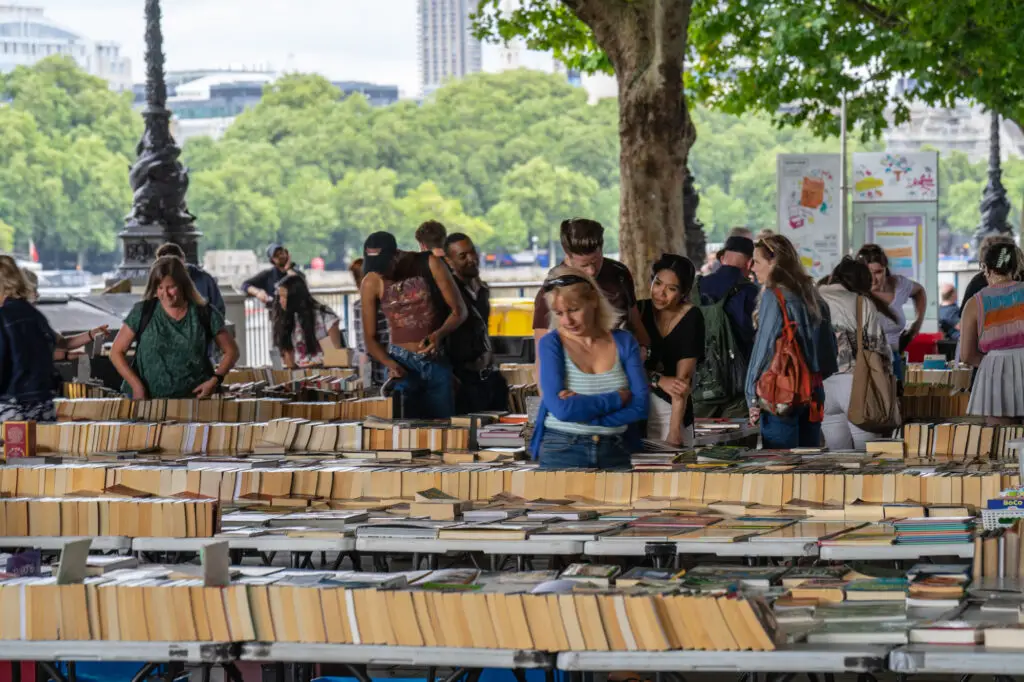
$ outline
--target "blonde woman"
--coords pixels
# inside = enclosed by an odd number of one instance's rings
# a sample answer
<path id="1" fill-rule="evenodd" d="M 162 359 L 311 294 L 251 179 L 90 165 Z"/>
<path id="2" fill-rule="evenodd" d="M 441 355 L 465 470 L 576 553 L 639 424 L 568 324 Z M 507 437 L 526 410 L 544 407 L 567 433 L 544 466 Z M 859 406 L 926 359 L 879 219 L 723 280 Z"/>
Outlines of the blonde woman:
<path id="1" fill-rule="evenodd" d="M 31 303 L 31 290 L 16 262 L 10 256 L 0 256 L 0 362 L 0 422 L 25 420 L 38 421 L 54 421 L 53 383 L 55 339 L 45 318 Z"/>
<path id="2" fill-rule="evenodd" d="M 648 410 L 648 383 L 638 343 L 630 333 L 616 328 L 618 320 L 614 309 L 598 288 L 594 279 L 581 270 L 561 265 L 552 271 L 542 287 L 550 311 L 551 329 L 538 343 L 542 400 L 531 445 L 532 454 L 546 469 L 629 469 L 631 452 L 639 449 L 639 442 L 634 433 L 626 434 L 629 426 L 646 419 Z"/>
<path id="3" fill-rule="evenodd" d="M 143 301 L 133 307 L 114 341 L 110 355 L 112 363 L 124 380 L 123 391 L 134 399 L 208 397 L 216 391 L 238 358 L 238 348 L 230 333 L 224 328 L 224 317 L 198 294 L 182 261 L 172 255 L 156 259 L 151 269 Z M 206 350 L 212 339 L 224 354 L 218 366 L 214 370 Z M 138 336 L 134 361 L 130 363 L 125 355 Z"/>

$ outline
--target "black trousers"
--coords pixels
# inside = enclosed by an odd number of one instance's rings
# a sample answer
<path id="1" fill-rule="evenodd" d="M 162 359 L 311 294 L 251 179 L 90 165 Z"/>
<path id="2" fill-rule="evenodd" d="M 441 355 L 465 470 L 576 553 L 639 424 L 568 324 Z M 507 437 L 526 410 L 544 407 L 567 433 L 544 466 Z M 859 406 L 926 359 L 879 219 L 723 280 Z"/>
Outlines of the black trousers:
<path id="1" fill-rule="evenodd" d="M 456 414 L 465 414 L 470 412 L 508 410 L 508 384 L 498 369 L 470 370 L 455 367 L 453 371 L 457 381 L 456 398 Z"/>

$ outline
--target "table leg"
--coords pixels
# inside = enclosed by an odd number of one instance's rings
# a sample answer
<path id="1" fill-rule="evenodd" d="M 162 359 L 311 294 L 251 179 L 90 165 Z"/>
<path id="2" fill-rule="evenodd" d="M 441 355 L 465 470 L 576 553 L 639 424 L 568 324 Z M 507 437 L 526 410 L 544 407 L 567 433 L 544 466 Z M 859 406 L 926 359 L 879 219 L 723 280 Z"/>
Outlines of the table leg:
<path id="1" fill-rule="evenodd" d="M 243 677 L 234 662 L 229 662 L 224 664 L 223 663 L 224 678 L 230 682 L 244 682 Z"/>
<path id="2" fill-rule="evenodd" d="M 273 552 L 260 552 L 260 557 L 262 561 L 265 566 L 271 566 L 276 556 L 276 551 Z"/>
<path id="3" fill-rule="evenodd" d="M 454 682 L 464 675 L 466 672 L 466 670 L 462 668 L 455 668 L 449 676 L 443 678 L 442 682 Z"/>
<path id="4" fill-rule="evenodd" d="M 132 678 L 132 682 L 141 682 L 149 677 L 159 666 L 159 664 L 154 662 L 147 662 Z"/>
<path id="5" fill-rule="evenodd" d="M 67 678 L 63 675 L 57 667 L 52 663 L 44 661 L 35 662 L 37 667 L 42 669 L 49 680 L 53 680 L 53 682 L 68 682 Z"/>
<path id="6" fill-rule="evenodd" d="M 349 664 L 345 666 L 350 672 L 354 678 L 360 682 L 372 682 L 365 665 Z"/>
<path id="7" fill-rule="evenodd" d="M 435 682 L 437 673 L 437 669 L 434 665 L 428 668 L 426 678 L 426 682 Z"/>
<path id="8" fill-rule="evenodd" d="M 284 664 L 280 662 L 272 663 L 261 665 L 262 678 L 262 682 L 285 682 L 285 671 Z"/>

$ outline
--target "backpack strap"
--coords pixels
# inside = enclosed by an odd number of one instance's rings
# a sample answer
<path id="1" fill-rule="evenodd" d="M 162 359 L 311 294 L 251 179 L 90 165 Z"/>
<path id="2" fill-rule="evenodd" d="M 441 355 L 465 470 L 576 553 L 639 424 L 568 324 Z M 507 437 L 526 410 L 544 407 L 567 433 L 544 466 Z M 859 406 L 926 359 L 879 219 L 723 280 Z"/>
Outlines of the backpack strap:
<path id="1" fill-rule="evenodd" d="M 214 335 L 212 331 L 212 315 L 209 303 L 197 307 L 197 316 L 201 327 L 205 335 L 207 345 L 214 340 Z"/>
<path id="2" fill-rule="evenodd" d="M 134 336 L 137 347 L 145 330 L 148 326 L 159 303 L 158 299 L 154 298 L 143 302 L 140 321 L 138 330 Z"/>

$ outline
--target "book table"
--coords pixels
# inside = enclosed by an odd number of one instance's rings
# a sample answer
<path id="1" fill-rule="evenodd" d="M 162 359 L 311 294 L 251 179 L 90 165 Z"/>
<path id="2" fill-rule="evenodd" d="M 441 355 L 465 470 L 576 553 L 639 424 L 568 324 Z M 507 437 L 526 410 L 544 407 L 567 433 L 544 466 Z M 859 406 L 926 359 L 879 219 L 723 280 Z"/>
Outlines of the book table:
<path id="1" fill-rule="evenodd" d="M 501 562 L 501 557 L 516 557 L 518 570 L 523 570 L 526 558 L 536 556 L 577 556 L 584 553 L 584 542 L 577 540 L 568 540 L 553 538 L 518 540 L 483 540 L 404 538 L 356 538 L 355 549 L 360 552 L 379 554 L 402 553 L 412 553 L 414 557 L 413 563 L 414 567 L 418 564 L 417 556 L 421 554 L 427 555 L 429 567 L 436 568 L 436 556 L 450 552 L 475 552 L 490 556 L 493 571 Z"/>
<path id="2" fill-rule="evenodd" d="M 270 565 L 276 552 L 289 552 L 290 558 L 289 565 L 294 568 L 312 568 L 311 554 L 315 552 L 338 552 L 333 570 L 337 570 L 346 555 L 352 558 L 354 570 L 361 570 L 358 556 L 355 552 L 355 537 L 323 538 L 300 538 L 268 535 L 245 538 L 134 538 L 131 542 L 131 550 L 138 555 L 144 552 L 185 552 L 198 553 L 203 546 L 212 542 L 227 541 L 232 552 L 255 551 L 261 554 L 265 564 Z"/>
<path id="3" fill-rule="evenodd" d="M 205 673 L 213 666 L 220 666 L 224 668 L 226 680 L 241 682 L 242 678 L 234 664 L 237 659 L 237 647 L 231 643 L 191 642 L 57 641 L 37 641 L 9 640 L 0 642 L 0 660 L 15 662 L 28 661 L 34 662 L 45 671 L 49 678 L 57 682 L 67 682 L 74 679 L 73 667 L 76 662 L 146 662 L 133 678 L 133 682 L 147 679 L 159 665 L 167 664 L 179 671 L 187 664 L 201 667 Z M 11 666 L 13 682 L 20 682 L 21 670 L 17 664 Z M 65 675 L 56 665 L 61 662 L 68 662 L 69 674 Z"/>
<path id="4" fill-rule="evenodd" d="M 780 673 L 784 676 L 794 673 L 849 673 L 868 674 L 885 671 L 890 646 L 866 645 L 853 646 L 797 644 L 769 652 L 745 651 L 736 652 L 720 651 L 614 652 L 564 652 L 557 655 L 557 669 L 572 672 L 603 672 L 626 671 L 644 673 L 732 672 L 739 673 Z"/>
<path id="5" fill-rule="evenodd" d="M 818 557 L 818 547 L 816 543 L 803 541 L 775 540 L 760 542 L 707 542 L 677 541 L 672 543 L 676 546 L 677 556 L 692 554 L 711 554 L 722 557 Z M 651 540 L 643 538 L 621 539 L 600 539 L 588 542 L 584 545 L 584 554 L 588 556 L 644 556 Z"/>
<path id="6" fill-rule="evenodd" d="M 1024 650 L 998 650 L 979 646 L 911 644 L 895 648 L 889 655 L 888 668 L 899 675 L 914 674 L 966 674 L 993 675 L 996 680 L 1010 679 L 1024 671 Z"/>
<path id="7" fill-rule="evenodd" d="M 971 559 L 974 555 L 974 547 L 972 542 L 958 543 L 907 545 L 896 544 L 892 545 L 840 546 L 820 546 L 818 555 L 820 559 L 832 561 L 853 560 L 914 560 L 926 557 L 955 557 L 963 559 Z"/>
<path id="8" fill-rule="evenodd" d="M 369 677 L 365 669 L 367 665 L 426 667 L 430 669 L 427 676 L 428 682 L 436 679 L 435 669 L 439 667 L 454 668 L 453 673 L 445 678 L 446 682 L 485 668 L 520 670 L 527 669 L 543 669 L 550 671 L 554 669 L 555 656 L 546 652 L 502 649 L 321 644 L 251 642 L 242 645 L 239 660 L 279 665 L 272 666 L 274 682 L 284 682 L 284 664 L 301 664 L 305 663 L 338 664 L 346 666 L 358 681 L 368 682 Z"/>
<path id="9" fill-rule="evenodd" d="M 127 537 L 113 536 L 15 536 L 13 537 L 0 537 L 0 548 L 32 548 L 47 551 L 59 551 L 69 542 L 89 537 L 92 541 L 90 551 L 114 552 L 127 552 L 131 549 L 132 539 Z"/>

